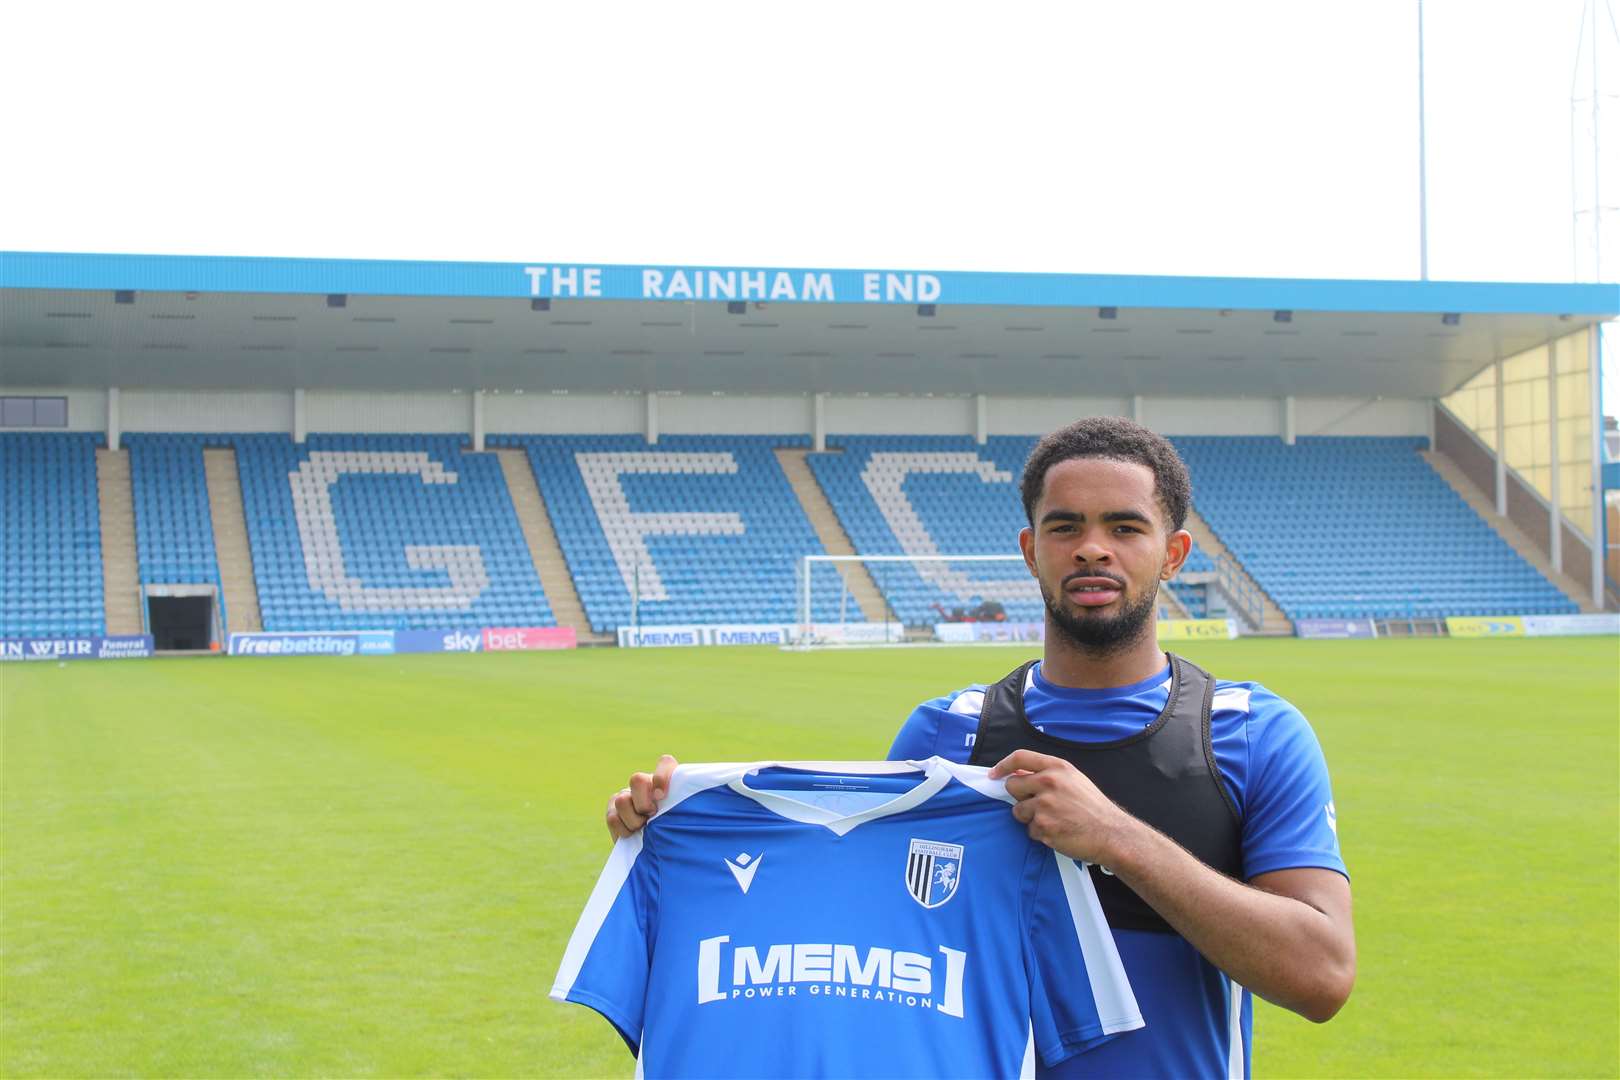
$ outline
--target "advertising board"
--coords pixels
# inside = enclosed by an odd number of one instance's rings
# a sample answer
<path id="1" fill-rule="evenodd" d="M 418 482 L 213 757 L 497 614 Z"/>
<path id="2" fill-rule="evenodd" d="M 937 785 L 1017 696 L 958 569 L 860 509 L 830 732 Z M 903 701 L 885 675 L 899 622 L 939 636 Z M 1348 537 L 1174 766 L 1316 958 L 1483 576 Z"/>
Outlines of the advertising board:
<path id="1" fill-rule="evenodd" d="M 367 631 L 345 632 L 305 631 L 301 632 L 239 632 L 230 634 L 227 653 L 234 656 L 329 656 L 388 655 L 394 652 L 395 631 Z"/>
<path id="2" fill-rule="evenodd" d="M 618 644 L 622 647 L 679 647 L 757 645 L 785 645 L 798 642 L 800 636 L 799 627 L 773 623 L 767 624 L 675 625 L 662 626 L 622 627 L 618 629 Z M 817 640 L 837 640 L 841 643 L 850 643 L 863 634 L 878 633 L 868 640 L 882 641 L 883 624 L 820 625 L 813 628 L 814 632 L 828 635 Z M 901 637 L 899 627 L 893 627 L 889 632 L 896 638 Z M 848 637 L 834 639 L 833 635 L 850 630 Z"/>
<path id="3" fill-rule="evenodd" d="M 41 661 L 79 659 L 122 659 L 151 657 L 154 652 L 154 639 L 149 635 L 113 635 L 101 636 L 9 639 L 0 640 L 0 661 Z"/>
<path id="4" fill-rule="evenodd" d="M 934 624 L 934 632 L 937 640 L 948 643 L 1041 643 L 1044 639 L 1044 622 L 951 622 Z"/>
<path id="5" fill-rule="evenodd" d="M 394 648 L 396 653 L 477 652 L 483 648 L 483 630 L 452 629 L 428 630 L 417 629 L 394 631 Z"/>
<path id="6" fill-rule="evenodd" d="M 618 632 L 618 646 L 627 648 L 642 647 L 695 647 L 703 644 L 703 628 L 695 625 L 673 625 L 667 626 L 619 627 Z"/>
<path id="7" fill-rule="evenodd" d="M 791 640 L 789 627 L 777 624 L 730 624 L 704 627 L 706 644 L 717 645 L 786 645 Z"/>
<path id="8" fill-rule="evenodd" d="M 1589 614 L 1546 616 L 1523 616 L 1522 620 L 1527 636 L 1537 637 L 1546 636 L 1583 636 L 1620 635 L 1620 613 Z"/>
<path id="9" fill-rule="evenodd" d="M 1294 621 L 1296 635 L 1301 638 L 1328 639 L 1364 639 L 1378 637 L 1376 627 L 1371 619 L 1343 619 L 1303 618 Z"/>
<path id="10" fill-rule="evenodd" d="M 1528 636 L 1522 616 L 1454 616 L 1444 619 L 1450 636 L 1459 638 L 1518 637 Z"/>
<path id="11" fill-rule="evenodd" d="M 894 623 L 822 623 L 809 626 L 809 639 L 815 643 L 835 645 L 873 645 L 895 643 L 905 639 L 904 627 Z M 796 625 L 787 628 L 791 644 L 799 644 L 804 636 L 802 626 Z"/>
<path id="12" fill-rule="evenodd" d="M 1236 622 L 1231 619 L 1193 619 L 1189 620 L 1160 620 L 1157 625 L 1157 636 L 1160 641 L 1218 640 L 1235 639 L 1238 635 Z"/>
<path id="13" fill-rule="evenodd" d="M 483 652 L 572 649 L 577 646 L 577 634 L 572 627 L 504 627 L 500 628 L 485 628 L 482 632 Z"/>

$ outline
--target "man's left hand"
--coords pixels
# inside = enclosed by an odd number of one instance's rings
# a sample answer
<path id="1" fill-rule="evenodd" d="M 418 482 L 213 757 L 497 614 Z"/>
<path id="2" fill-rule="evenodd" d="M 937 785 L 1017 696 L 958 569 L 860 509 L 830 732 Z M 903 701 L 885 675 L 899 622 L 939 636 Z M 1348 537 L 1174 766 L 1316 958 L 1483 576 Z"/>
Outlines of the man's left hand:
<path id="1" fill-rule="evenodd" d="M 1110 844 L 1136 820 L 1102 794 L 1093 782 L 1066 760 L 1028 750 L 1017 750 L 997 763 L 988 774 L 993 779 L 1006 778 L 1006 790 L 1018 800 L 1013 812 L 1016 818 L 1027 826 L 1030 837 L 1073 859 L 1106 865 Z"/>

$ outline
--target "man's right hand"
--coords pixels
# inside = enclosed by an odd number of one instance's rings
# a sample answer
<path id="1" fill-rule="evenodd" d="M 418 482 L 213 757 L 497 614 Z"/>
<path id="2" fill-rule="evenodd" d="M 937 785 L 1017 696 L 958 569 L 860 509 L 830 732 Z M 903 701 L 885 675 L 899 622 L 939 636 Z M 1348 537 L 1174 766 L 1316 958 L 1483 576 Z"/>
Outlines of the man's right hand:
<path id="1" fill-rule="evenodd" d="M 629 786 L 616 793 L 610 800 L 605 816 L 608 829 L 615 840 L 627 837 L 642 829 L 656 811 L 657 805 L 668 793 L 672 774 L 678 763 L 673 756 L 666 754 L 661 756 L 653 773 L 637 772 L 630 777 Z"/>

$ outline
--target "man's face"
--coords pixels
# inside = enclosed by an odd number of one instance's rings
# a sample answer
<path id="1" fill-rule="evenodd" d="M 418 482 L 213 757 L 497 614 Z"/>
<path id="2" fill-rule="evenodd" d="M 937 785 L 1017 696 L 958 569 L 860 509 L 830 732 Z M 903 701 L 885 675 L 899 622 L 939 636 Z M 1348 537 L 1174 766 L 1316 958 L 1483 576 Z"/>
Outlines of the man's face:
<path id="1" fill-rule="evenodd" d="M 1151 628 L 1159 583 L 1173 575 L 1190 551 L 1190 536 L 1184 532 L 1169 533 L 1156 493 L 1154 472 L 1143 464 L 1102 458 L 1082 458 L 1063 461 L 1047 471 L 1033 526 L 1020 533 L 1021 548 L 1058 632 L 1086 651 L 1111 652 L 1135 643 Z"/>

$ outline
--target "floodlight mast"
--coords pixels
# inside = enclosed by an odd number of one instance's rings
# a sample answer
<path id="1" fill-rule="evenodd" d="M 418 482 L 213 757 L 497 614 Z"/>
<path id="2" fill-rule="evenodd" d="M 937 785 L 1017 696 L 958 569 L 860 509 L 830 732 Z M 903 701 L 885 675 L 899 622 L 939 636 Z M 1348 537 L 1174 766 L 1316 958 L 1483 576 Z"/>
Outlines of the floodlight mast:
<path id="1" fill-rule="evenodd" d="M 1604 53 L 1610 53 L 1610 63 L 1620 51 L 1620 25 L 1616 21 L 1611 0 L 1585 0 L 1573 66 L 1570 105 L 1570 163 L 1572 226 L 1572 280 L 1602 281 L 1605 217 L 1620 210 L 1620 206 L 1606 200 L 1602 182 L 1604 91 L 1600 80 Z M 1588 148 L 1591 155 L 1590 193 L 1581 192 L 1584 170 L 1581 155 Z M 1590 240 L 1590 265 L 1582 256 L 1583 237 Z M 1582 122 L 1590 122 L 1590 143 L 1582 138 Z M 1591 218 L 1589 231 L 1585 226 L 1587 216 Z"/>
<path id="2" fill-rule="evenodd" d="M 1571 238 L 1572 280 L 1602 281 L 1606 217 L 1620 210 L 1620 199 L 1608 199 L 1603 188 L 1603 87 L 1600 80 L 1604 63 L 1614 63 L 1620 54 L 1620 26 L 1616 20 L 1611 0 L 1585 0 L 1571 78 L 1570 117 Z M 1591 487 L 1594 494 L 1590 527 L 1593 540 L 1591 564 L 1592 600 L 1600 609 L 1604 604 L 1605 559 L 1611 547 L 1619 546 L 1608 533 L 1602 476 L 1605 366 L 1615 347 L 1601 320 L 1589 330 L 1589 365 L 1592 441 Z M 1580 191 L 1585 170 L 1579 156 L 1588 147 L 1591 157 L 1589 198 Z M 1582 122 L 1590 122 L 1590 142 L 1583 138 Z M 1611 106 L 1620 105 L 1620 96 L 1610 90 Z M 1583 258 L 1583 241 L 1590 246 L 1590 260 Z M 1590 228 L 1586 229 L 1586 216 L 1590 216 Z"/>
<path id="3" fill-rule="evenodd" d="M 1417 35 L 1418 69 L 1419 185 L 1419 220 L 1420 280 L 1427 281 L 1429 277 L 1428 268 L 1426 166 L 1426 126 L 1424 48 L 1424 23 L 1423 0 L 1417 0 L 1418 31 Z"/>

